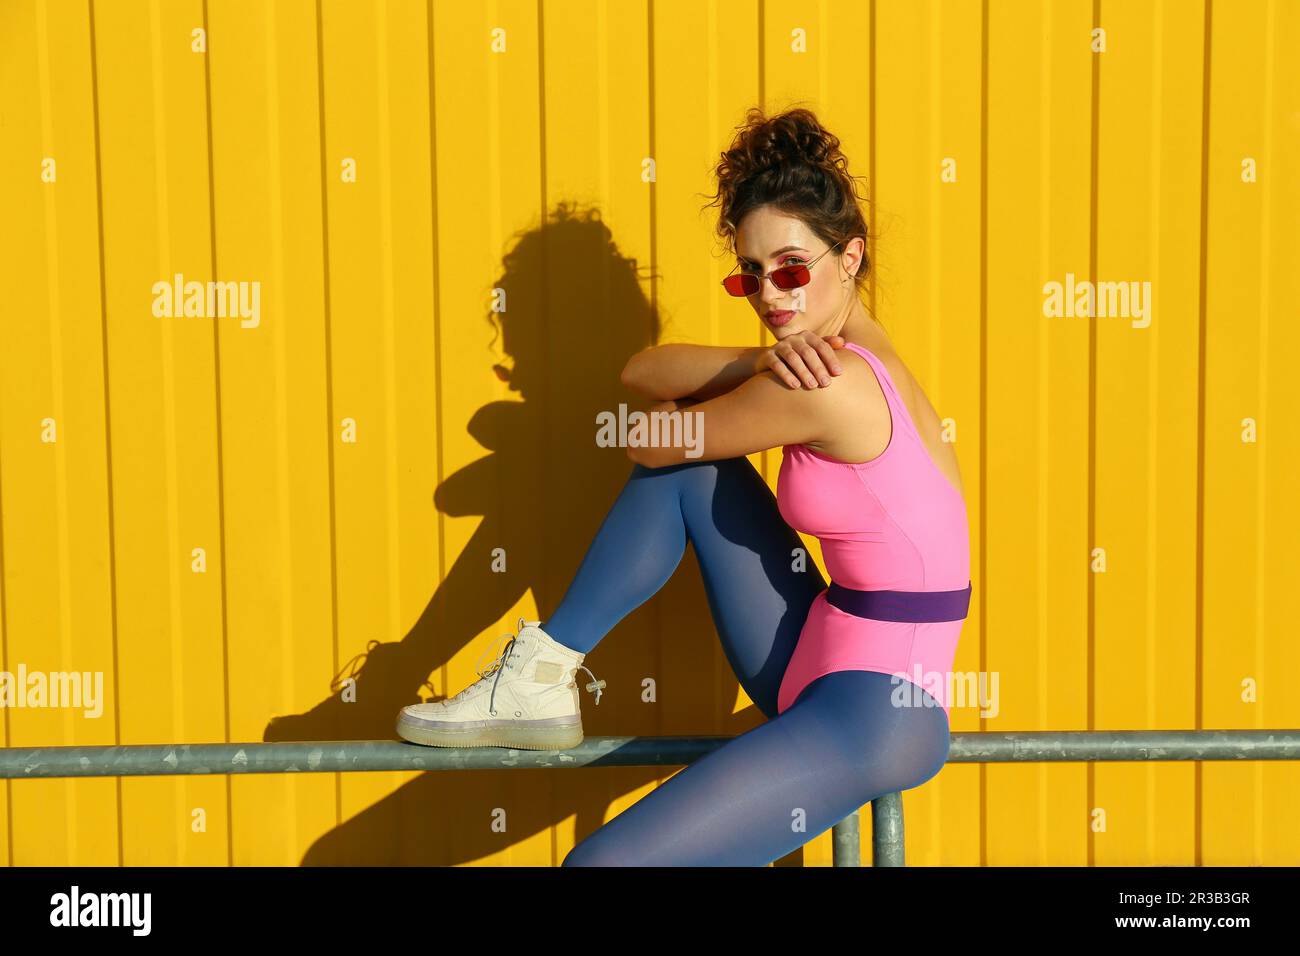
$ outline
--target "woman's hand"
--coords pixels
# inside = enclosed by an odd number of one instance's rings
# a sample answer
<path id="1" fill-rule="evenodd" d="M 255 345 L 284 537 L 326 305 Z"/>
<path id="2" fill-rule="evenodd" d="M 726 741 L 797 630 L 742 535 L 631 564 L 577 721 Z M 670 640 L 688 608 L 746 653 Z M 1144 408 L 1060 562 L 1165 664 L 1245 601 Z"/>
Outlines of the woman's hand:
<path id="1" fill-rule="evenodd" d="M 769 369 L 791 388 L 798 388 L 802 385 L 810 389 L 829 386 L 832 377 L 841 374 L 843 368 L 833 354 L 835 350 L 844 348 L 844 338 L 838 335 L 824 337 L 814 332 L 800 331 L 786 337 L 759 355 L 756 363 L 758 373 Z"/>

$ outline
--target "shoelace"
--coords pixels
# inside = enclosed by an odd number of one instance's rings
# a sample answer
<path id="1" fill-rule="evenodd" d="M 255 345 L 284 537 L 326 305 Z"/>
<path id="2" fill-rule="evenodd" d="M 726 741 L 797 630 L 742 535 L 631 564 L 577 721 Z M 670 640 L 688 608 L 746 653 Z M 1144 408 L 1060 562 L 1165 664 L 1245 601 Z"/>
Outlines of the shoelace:
<path id="1" fill-rule="evenodd" d="M 495 691 L 501 675 L 509 666 L 508 662 L 514 655 L 514 646 L 517 641 L 517 635 L 508 633 L 498 638 L 487 652 L 492 652 L 503 638 L 509 641 L 485 671 L 479 668 L 483 658 L 482 654 L 476 664 L 476 671 L 480 678 L 450 699 L 458 700 L 490 677 L 494 678 L 489 704 L 489 713 L 495 717 Z M 600 680 L 584 665 L 578 664 L 579 668 L 587 672 L 593 681 L 584 686 L 590 692 L 595 692 L 597 706 L 606 681 Z M 525 618 L 519 617 L 517 625 L 518 631 L 522 632 L 525 625 Z"/>

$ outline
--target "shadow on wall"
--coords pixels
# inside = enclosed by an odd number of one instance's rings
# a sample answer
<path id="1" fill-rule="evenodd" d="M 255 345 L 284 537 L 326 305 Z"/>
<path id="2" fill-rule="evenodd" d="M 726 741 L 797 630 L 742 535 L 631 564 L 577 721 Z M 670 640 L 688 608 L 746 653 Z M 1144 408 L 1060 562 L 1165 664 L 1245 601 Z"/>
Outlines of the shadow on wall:
<path id="1" fill-rule="evenodd" d="M 621 384 L 620 373 L 630 355 L 659 340 L 659 319 L 640 285 L 636 261 L 623 256 L 598 213 L 560 206 L 541 228 L 522 233 L 493 285 L 505 290 L 508 310 L 487 317 L 502 320 L 503 347 L 514 367 L 500 373 L 523 400 L 490 402 L 472 415 L 467 432 L 489 453 L 453 474 L 434 489 L 432 505 L 448 516 L 483 516 L 481 521 L 410 631 L 399 641 L 374 641 L 337 676 L 322 701 L 305 714 L 273 718 L 264 731 L 264 741 L 398 739 L 393 729 L 400 707 L 418 702 L 430 675 L 502 618 L 532 588 L 542 621 L 555 609 L 632 467 L 622 448 L 599 448 L 594 441 L 598 411 L 647 405 Z M 574 817 L 574 843 L 602 825 L 616 800 L 674 774 L 679 768 L 606 767 L 575 770 L 471 770 L 426 772 L 320 837 L 301 860 L 303 865 L 457 865 L 543 838 L 556 866 L 565 852 L 549 844 L 547 829 Z M 586 735 L 739 735 L 765 720 L 756 706 L 730 714 L 739 686 L 720 649 L 692 547 L 665 588 L 629 615 L 588 655 L 586 664 L 608 684 L 597 707 L 592 693 L 580 692 Z M 492 552 L 499 547 L 507 552 L 507 573 L 492 573 Z M 355 701 L 343 703 L 338 690 L 347 676 L 355 678 Z M 642 680 L 654 678 L 659 701 L 642 701 Z M 774 864 L 802 866 L 802 847 Z M 496 809 L 505 811 L 506 833 L 493 830 Z"/>

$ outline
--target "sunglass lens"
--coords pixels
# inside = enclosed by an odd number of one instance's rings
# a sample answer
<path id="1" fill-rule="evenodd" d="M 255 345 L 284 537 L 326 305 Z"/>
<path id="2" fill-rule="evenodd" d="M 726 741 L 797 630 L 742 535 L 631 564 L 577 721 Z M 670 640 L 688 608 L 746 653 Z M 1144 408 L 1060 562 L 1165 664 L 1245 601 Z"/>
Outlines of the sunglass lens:
<path id="1" fill-rule="evenodd" d="M 793 289 L 804 285 L 809 281 L 810 275 L 809 270 L 804 265 L 797 265 L 779 268 L 771 273 L 774 284 L 780 289 L 785 290 Z"/>
<path id="2" fill-rule="evenodd" d="M 736 274 L 727 277 L 723 283 L 726 290 L 733 296 L 748 296 L 757 291 L 757 277 L 746 274 Z"/>

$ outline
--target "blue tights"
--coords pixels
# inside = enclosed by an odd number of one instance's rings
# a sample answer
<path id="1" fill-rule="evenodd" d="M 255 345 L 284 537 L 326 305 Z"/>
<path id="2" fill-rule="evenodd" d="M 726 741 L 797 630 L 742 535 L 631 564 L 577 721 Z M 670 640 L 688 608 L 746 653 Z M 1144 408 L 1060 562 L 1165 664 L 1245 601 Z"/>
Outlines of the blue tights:
<path id="1" fill-rule="evenodd" d="M 947 717 L 940 707 L 900 707 L 892 703 L 893 677 L 869 671 L 837 671 L 815 680 L 784 713 L 777 715 L 777 691 L 813 598 L 827 585 L 813 560 L 804 571 L 792 570 L 793 550 L 805 546 L 780 515 L 774 495 L 746 457 L 651 468 L 637 465 L 602 523 L 559 607 L 541 626 L 559 643 L 586 654 L 625 616 L 662 588 L 680 563 L 688 539 L 695 548 L 713 620 L 728 659 L 744 689 L 768 720 L 698 759 L 577 844 L 562 865 L 665 866 L 762 866 L 781 858 L 882 794 L 914 788 L 937 774 L 947 759 L 950 737 Z"/>

